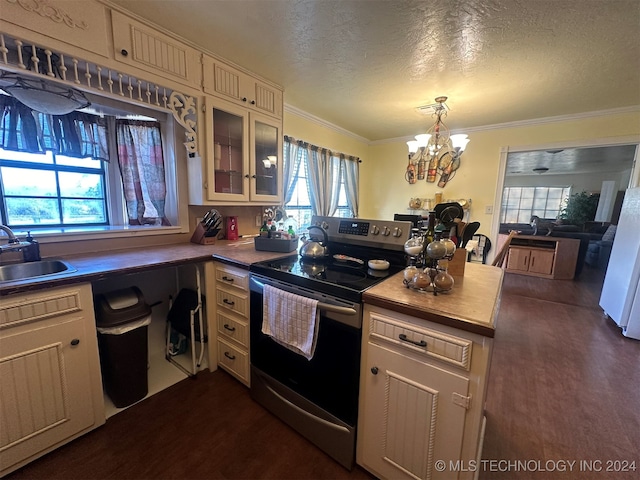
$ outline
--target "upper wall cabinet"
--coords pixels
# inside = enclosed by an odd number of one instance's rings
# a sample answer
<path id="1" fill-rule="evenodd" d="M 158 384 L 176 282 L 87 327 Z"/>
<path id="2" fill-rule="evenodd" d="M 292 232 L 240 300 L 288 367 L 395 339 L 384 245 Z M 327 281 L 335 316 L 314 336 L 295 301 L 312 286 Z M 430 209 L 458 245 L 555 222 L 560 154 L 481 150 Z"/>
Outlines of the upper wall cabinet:
<path id="1" fill-rule="evenodd" d="M 13 0 L 0 0 L 0 30 L 20 39 L 42 44 L 62 51 L 68 54 L 80 55 L 80 50 L 91 52 L 105 58 L 109 56 L 108 31 L 109 27 L 107 10 L 105 6 L 97 2 L 81 0 L 18 1 Z"/>
<path id="2" fill-rule="evenodd" d="M 283 95 L 281 90 L 258 80 L 253 77 L 203 54 L 203 67 L 204 71 L 203 86 L 205 92 L 230 100 L 258 112 L 282 119 Z"/>
<path id="3" fill-rule="evenodd" d="M 282 122 L 223 100 L 207 97 L 205 101 L 206 109 L 206 181 L 206 199 L 210 201 L 225 202 L 258 202 L 262 204 L 279 204 L 282 197 Z"/>
<path id="4" fill-rule="evenodd" d="M 176 40 L 141 23 L 127 17 L 116 11 L 112 11 L 112 26 L 114 42 L 114 55 L 117 60 L 140 69 L 195 88 L 200 88 L 201 79 L 200 52 Z"/>

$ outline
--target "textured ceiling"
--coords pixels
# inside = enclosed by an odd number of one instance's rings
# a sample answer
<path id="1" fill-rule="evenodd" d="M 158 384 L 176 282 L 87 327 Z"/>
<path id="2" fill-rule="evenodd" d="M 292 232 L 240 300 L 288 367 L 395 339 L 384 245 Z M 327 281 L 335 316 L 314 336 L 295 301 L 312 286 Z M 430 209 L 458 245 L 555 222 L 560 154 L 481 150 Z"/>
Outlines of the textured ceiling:
<path id="1" fill-rule="evenodd" d="M 284 87 L 286 103 L 373 141 L 421 134 L 432 121 L 414 110 L 419 106 L 432 103 L 437 95 L 449 96 L 447 125 L 454 130 L 532 119 L 640 105 L 640 0 L 183 0 L 115 0 L 111 1 L 191 41 Z"/>
<path id="2" fill-rule="evenodd" d="M 506 176 L 516 176 L 541 175 L 533 171 L 534 168 L 547 168 L 543 175 L 564 174 L 594 174 L 602 172 L 619 173 L 631 170 L 635 155 L 636 145 L 622 145 L 620 146 L 596 147 L 572 149 L 563 149 L 543 151 L 512 152 L 508 154 L 506 169 Z"/>

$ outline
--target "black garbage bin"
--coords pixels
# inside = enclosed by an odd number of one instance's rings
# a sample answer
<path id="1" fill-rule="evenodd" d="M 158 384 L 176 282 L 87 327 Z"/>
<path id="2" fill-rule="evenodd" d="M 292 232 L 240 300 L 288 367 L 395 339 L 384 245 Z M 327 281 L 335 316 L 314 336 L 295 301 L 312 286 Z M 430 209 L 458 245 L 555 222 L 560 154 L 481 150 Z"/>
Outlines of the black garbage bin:
<path id="1" fill-rule="evenodd" d="M 121 408 L 128 406 L 144 398 L 148 392 L 147 368 L 148 364 L 148 326 L 151 320 L 151 308 L 145 301 L 140 289 L 135 286 L 97 295 L 94 299 L 99 349 L 104 388 L 116 407 Z"/>

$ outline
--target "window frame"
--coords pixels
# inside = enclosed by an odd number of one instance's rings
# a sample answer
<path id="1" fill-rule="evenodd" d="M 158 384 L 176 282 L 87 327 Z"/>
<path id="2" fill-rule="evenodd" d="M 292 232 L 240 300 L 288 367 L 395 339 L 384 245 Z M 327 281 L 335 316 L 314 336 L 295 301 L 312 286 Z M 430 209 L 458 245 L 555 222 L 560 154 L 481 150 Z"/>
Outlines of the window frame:
<path id="1" fill-rule="evenodd" d="M 297 223 L 298 227 L 296 233 L 303 233 L 311 223 L 305 224 L 302 222 L 302 218 L 311 218 L 312 207 L 310 203 L 307 205 L 292 205 L 291 201 L 283 206 L 288 216 L 293 216 Z M 292 196 L 292 200 L 297 197 L 295 193 L 298 188 L 298 182 L 300 178 L 304 178 L 307 192 L 307 199 L 311 196 L 310 186 L 308 180 L 308 163 L 309 157 L 307 149 L 301 147 L 297 150 L 297 154 L 303 156 L 300 160 L 300 166 L 294 184 L 294 192 Z M 345 186 L 345 182 L 344 165 L 340 165 L 340 191 L 339 198 L 343 199 L 345 203 L 344 205 L 339 204 L 333 216 L 341 218 L 353 218 L 353 212 L 348 203 Z M 288 149 L 284 148 L 283 162 L 288 162 Z M 340 214 L 345 212 L 350 216 L 344 216 Z M 305 175 L 299 175 L 302 170 Z M 305 216 L 304 212 L 308 213 Z"/>
<path id="2" fill-rule="evenodd" d="M 536 215 L 541 218 L 557 218 L 561 212 L 566 199 L 571 195 L 572 186 L 546 186 L 542 185 L 536 186 L 528 186 L 507 186 L 503 187 L 500 215 L 500 223 L 529 223 L 532 216 Z M 549 194 L 551 189 L 557 189 L 562 190 L 557 208 L 548 208 Z M 523 199 L 522 191 L 526 189 L 533 189 L 533 197 L 531 197 L 531 207 L 521 207 Z M 518 208 L 511 208 L 508 206 L 511 191 L 517 189 L 521 190 L 518 200 Z M 545 204 L 544 213 L 539 215 L 541 209 L 535 207 L 535 200 L 542 200 L 542 195 L 535 195 L 543 189 L 547 190 L 544 196 Z M 508 215 L 516 210 L 516 220 L 527 219 L 524 221 L 511 222 L 507 221 Z M 550 217 L 546 216 L 548 211 L 557 211 L 556 217 Z M 524 213 L 525 217 L 520 216 Z"/>
<path id="3" fill-rule="evenodd" d="M 97 112 L 106 115 L 123 114 L 148 116 L 156 119 L 160 124 L 165 167 L 165 178 L 167 189 L 165 204 L 165 215 L 171 220 L 172 226 L 139 225 L 128 225 L 124 192 L 118 164 L 115 135 L 109 136 L 109 162 L 105 166 L 105 193 L 107 200 L 107 208 L 110 224 L 85 226 L 79 225 L 70 225 L 62 227 L 50 227 L 24 228 L 17 226 L 12 229 L 16 235 L 23 236 L 30 232 L 46 242 L 70 241 L 138 236 L 175 234 L 189 232 L 187 207 L 178 203 L 183 196 L 180 192 L 181 179 L 185 175 L 180 173 L 178 163 L 182 156 L 176 149 L 181 147 L 179 140 L 184 134 L 182 128 L 175 119 L 171 111 L 163 108 L 155 108 L 150 105 L 140 105 L 103 96 L 85 93 L 91 102 L 91 108 Z M 110 131 L 115 132 L 115 118 L 112 118 L 113 125 L 109 125 Z M 183 155 L 187 156 L 186 149 Z M 4 217 L 0 221 L 4 222 Z"/>

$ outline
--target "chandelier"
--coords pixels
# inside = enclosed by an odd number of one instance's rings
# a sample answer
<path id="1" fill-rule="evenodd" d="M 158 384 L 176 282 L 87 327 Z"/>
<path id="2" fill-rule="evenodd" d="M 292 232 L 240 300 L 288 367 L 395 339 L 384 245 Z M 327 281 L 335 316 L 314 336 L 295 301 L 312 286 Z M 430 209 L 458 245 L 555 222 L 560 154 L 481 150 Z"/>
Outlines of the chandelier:
<path id="1" fill-rule="evenodd" d="M 438 187 L 443 188 L 454 176 L 460 165 L 460 158 L 469 140 L 466 134 L 457 134 L 451 135 L 449 130 L 442 120 L 447 115 L 446 96 L 436 97 L 433 115 L 436 119 L 435 124 L 424 134 L 416 135 L 415 139 L 407 142 L 409 153 L 409 160 L 405 176 L 406 181 L 411 184 L 416 183 L 417 180 L 425 180 L 430 183 L 434 183 L 439 173 Z"/>

